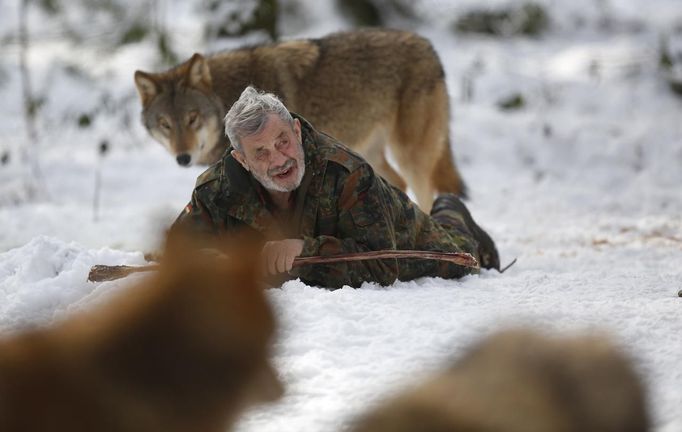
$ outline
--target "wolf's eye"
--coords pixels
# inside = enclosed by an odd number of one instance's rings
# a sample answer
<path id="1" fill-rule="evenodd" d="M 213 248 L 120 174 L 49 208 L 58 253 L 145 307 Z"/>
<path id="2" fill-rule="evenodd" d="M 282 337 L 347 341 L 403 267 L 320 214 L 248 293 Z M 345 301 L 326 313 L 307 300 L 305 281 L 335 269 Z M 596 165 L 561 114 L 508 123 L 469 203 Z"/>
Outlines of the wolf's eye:
<path id="1" fill-rule="evenodd" d="M 163 129 L 167 131 L 171 130 L 171 126 L 169 122 L 164 118 L 160 118 L 159 121 L 159 126 Z"/>
<path id="2" fill-rule="evenodd" d="M 198 122 L 198 113 L 195 111 L 193 111 L 189 113 L 188 119 L 187 121 L 189 126 L 195 126 Z"/>

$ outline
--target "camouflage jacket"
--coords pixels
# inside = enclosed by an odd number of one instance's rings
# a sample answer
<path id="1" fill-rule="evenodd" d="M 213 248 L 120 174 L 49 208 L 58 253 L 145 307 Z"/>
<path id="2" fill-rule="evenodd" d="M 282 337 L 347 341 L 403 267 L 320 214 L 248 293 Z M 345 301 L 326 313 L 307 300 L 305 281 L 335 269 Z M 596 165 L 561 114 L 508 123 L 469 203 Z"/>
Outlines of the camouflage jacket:
<path id="1" fill-rule="evenodd" d="M 189 224 L 191 229 L 215 235 L 247 227 L 258 233 L 264 241 L 298 237 L 304 240 L 303 256 L 327 255 L 376 250 L 420 250 L 468 252 L 476 256 L 476 243 L 466 230 L 455 230 L 439 224 L 423 212 L 402 192 L 377 175 L 364 159 L 331 137 L 317 131 L 304 119 L 297 116 L 301 122 L 306 165 L 304 177 L 294 196 L 294 210 L 286 215 L 276 212 L 261 185 L 227 152 L 224 158 L 199 176 L 190 202 L 178 218 L 175 224 Z M 384 259 L 331 264 L 320 264 L 297 267 L 291 271 L 291 276 L 298 277 L 305 283 L 335 289 L 346 285 L 357 287 L 367 280 L 390 286 L 395 280 L 411 280 L 422 276 L 459 277 L 471 273 L 471 269 L 440 261 L 412 259 Z"/>

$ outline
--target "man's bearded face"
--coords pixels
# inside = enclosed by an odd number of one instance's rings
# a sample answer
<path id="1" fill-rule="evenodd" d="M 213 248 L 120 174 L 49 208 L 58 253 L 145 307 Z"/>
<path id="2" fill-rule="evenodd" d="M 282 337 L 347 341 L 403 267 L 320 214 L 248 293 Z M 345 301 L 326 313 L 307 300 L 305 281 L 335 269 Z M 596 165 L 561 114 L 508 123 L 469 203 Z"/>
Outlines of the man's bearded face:
<path id="1" fill-rule="evenodd" d="M 241 139 L 243 159 L 239 161 L 267 190 L 279 192 L 290 192 L 299 187 L 305 172 L 305 158 L 302 144 L 300 122 L 295 118 L 293 126 L 272 113 L 262 130 L 255 134 Z"/>

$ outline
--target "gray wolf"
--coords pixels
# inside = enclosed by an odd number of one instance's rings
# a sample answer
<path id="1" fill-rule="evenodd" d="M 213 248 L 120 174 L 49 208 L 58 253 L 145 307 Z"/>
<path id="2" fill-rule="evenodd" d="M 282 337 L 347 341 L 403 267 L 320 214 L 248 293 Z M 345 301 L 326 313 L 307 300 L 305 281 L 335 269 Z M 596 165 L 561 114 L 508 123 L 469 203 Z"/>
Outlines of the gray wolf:
<path id="1" fill-rule="evenodd" d="M 479 432 L 487 431 L 524 432 L 578 432 L 589 431 L 612 432 L 640 432 L 648 430 L 649 424 L 644 389 L 629 361 L 608 339 L 596 336 L 586 336 L 570 338 L 549 338 L 532 331 L 515 329 L 502 332 L 479 343 L 447 370 L 434 376 L 415 388 L 404 392 L 365 415 L 354 425 L 353 432 L 433 432 L 456 431 Z"/>
<path id="2" fill-rule="evenodd" d="M 108 432 L 119 431 L 173 432 L 224 431 L 247 405 L 277 399 L 283 390 L 269 361 L 269 345 L 275 326 L 272 312 L 257 281 L 257 273 L 248 261 L 222 261 L 216 266 L 216 257 L 198 252 L 179 236 L 170 238 L 160 273 L 143 280 L 106 304 L 72 317 L 52 327 L 27 331 L 0 339 L 0 430 L 7 432 L 30 431 Z"/>
<path id="3" fill-rule="evenodd" d="M 455 165 L 449 139 L 449 102 L 443 67 L 431 44 L 425 39 L 413 33 L 393 30 L 365 30 L 333 34 L 319 39 L 293 40 L 266 45 L 248 47 L 207 56 L 195 54 L 187 61 L 167 71 L 158 73 L 135 71 L 135 82 L 142 104 L 142 120 L 152 137 L 164 145 L 180 165 L 211 164 L 218 160 L 229 144 L 222 130 L 222 118 L 247 85 L 276 94 L 289 109 L 307 118 L 322 131 L 336 138 L 364 156 L 379 174 L 404 191 L 409 184 L 421 208 L 429 212 L 435 192 L 450 192 L 462 196 L 466 189 Z M 386 156 L 386 148 L 390 149 L 401 174 L 391 167 Z"/>

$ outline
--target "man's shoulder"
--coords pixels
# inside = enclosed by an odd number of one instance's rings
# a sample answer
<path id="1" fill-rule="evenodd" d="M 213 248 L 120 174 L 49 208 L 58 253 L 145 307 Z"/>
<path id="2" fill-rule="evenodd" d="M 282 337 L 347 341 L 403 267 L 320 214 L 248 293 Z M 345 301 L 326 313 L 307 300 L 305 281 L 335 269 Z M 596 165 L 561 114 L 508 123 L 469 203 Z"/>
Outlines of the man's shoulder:
<path id="1" fill-rule="evenodd" d="M 367 161 L 363 157 L 332 137 L 323 133 L 319 133 L 319 140 L 317 149 L 322 158 L 343 169 L 349 172 L 353 172 L 365 166 L 369 166 Z"/>
<path id="2" fill-rule="evenodd" d="M 365 159 L 332 136 L 316 129 L 306 119 L 299 115 L 292 112 L 292 116 L 300 121 L 303 133 L 306 138 L 304 140 L 310 139 L 312 145 L 305 145 L 306 151 L 313 150 L 317 156 L 318 162 L 330 162 L 335 166 L 340 167 L 349 172 L 356 171 L 358 168 L 369 165 Z"/>
<path id="3" fill-rule="evenodd" d="M 252 197 L 250 178 L 248 172 L 244 170 L 234 157 L 227 155 L 221 160 L 212 165 L 197 177 L 194 189 L 194 194 L 196 198 L 204 202 L 213 201 L 220 201 L 222 206 L 228 206 L 248 204 L 248 200 Z"/>
<path id="4" fill-rule="evenodd" d="M 221 160 L 208 167 L 205 171 L 198 176 L 195 185 L 195 189 L 203 188 L 212 184 L 217 186 L 220 180 L 223 176 L 223 170 L 224 162 L 225 161 Z"/>

